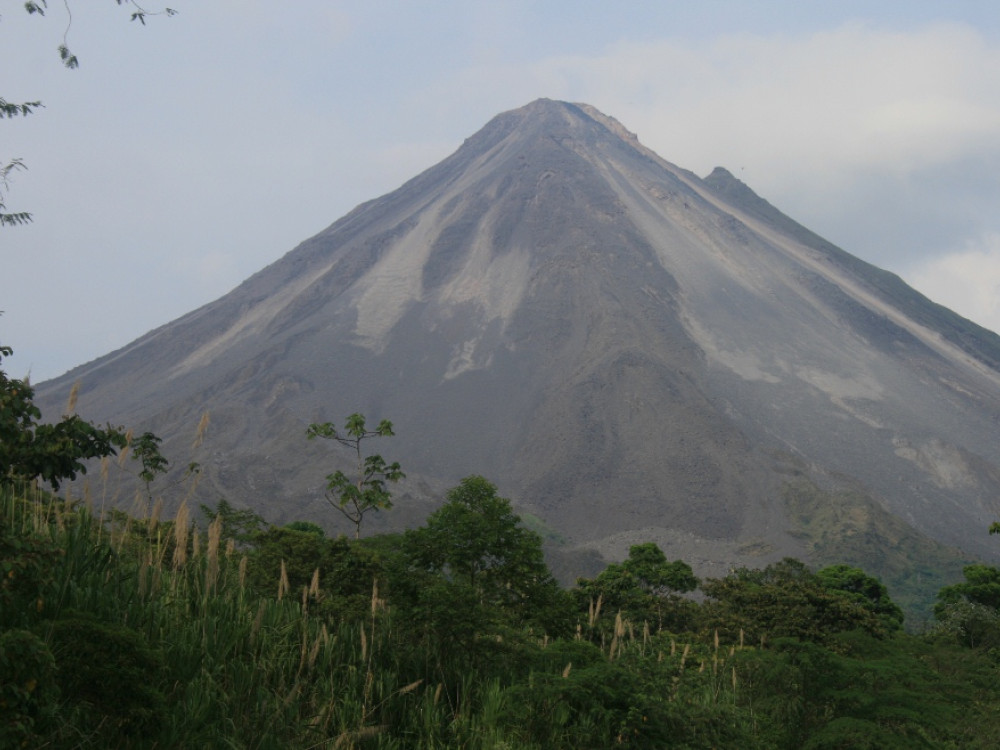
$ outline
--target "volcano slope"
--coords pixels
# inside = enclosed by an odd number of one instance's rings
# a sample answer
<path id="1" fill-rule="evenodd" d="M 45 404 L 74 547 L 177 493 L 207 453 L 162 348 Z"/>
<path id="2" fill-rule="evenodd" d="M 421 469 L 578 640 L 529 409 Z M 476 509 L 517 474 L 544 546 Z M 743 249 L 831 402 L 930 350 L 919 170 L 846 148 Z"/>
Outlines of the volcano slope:
<path id="1" fill-rule="evenodd" d="M 84 417 L 156 431 L 174 465 L 184 465 L 199 416 L 208 410 L 212 424 L 197 457 L 204 469 L 199 493 L 256 509 L 275 521 L 308 518 L 347 532 L 323 499 L 323 477 L 349 458 L 303 437 L 309 422 L 342 420 L 353 411 L 394 422 L 397 436 L 375 448 L 408 471 L 394 508 L 364 523 L 368 533 L 419 523 L 449 485 L 471 472 L 487 476 L 567 550 L 589 550 L 620 558 L 631 543 L 653 541 L 705 574 L 793 555 L 814 561 L 840 560 L 902 575 L 961 555 L 997 557 L 985 529 L 1000 515 L 1000 338 L 924 298 L 895 277 L 836 248 L 785 216 L 722 168 L 703 179 L 660 158 L 615 120 L 586 105 L 540 100 L 494 118 L 449 157 L 381 198 L 363 204 L 221 298 L 37 389 L 47 414 L 57 415 L 74 381 L 81 383 L 78 410 Z"/>

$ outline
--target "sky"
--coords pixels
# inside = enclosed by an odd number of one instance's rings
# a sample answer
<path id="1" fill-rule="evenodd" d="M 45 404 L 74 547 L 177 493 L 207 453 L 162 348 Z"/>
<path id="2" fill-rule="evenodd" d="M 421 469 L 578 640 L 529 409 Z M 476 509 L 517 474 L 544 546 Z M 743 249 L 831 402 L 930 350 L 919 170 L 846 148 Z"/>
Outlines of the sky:
<path id="1" fill-rule="evenodd" d="M 995 331 L 1000 331 L 1000 2 L 699 0 L 646 2 L 571 0 L 452 1 L 168 0 L 177 15 L 148 16 L 146 26 L 128 20 L 133 10 L 110 0 L 52 0 L 44 17 L 26 14 L 22 0 L 0 0 L 0 99 L 45 104 L 28 117 L 0 120 L 0 166 L 18 157 L 26 164 L 1 191 L 7 211 L 31 211 L 34 223 L 0 230 L 0 343 L 15 349 L 4 370 L 37 383 L 101 356 L 220 296 L 366 200 L 383 195 L 450 154 L 495 115 L 542 97 L 588 103 L 621 122 L 664 159 L 703 176 L 722 165 L 783 212 L 854 255 L 896 273 L 927 296 Z M 76 71 L 62 68 L 56 48 L 64 41 L 81 63 Z M 146 11 L 163 10 L 159 0 L 143 0 Z"/>

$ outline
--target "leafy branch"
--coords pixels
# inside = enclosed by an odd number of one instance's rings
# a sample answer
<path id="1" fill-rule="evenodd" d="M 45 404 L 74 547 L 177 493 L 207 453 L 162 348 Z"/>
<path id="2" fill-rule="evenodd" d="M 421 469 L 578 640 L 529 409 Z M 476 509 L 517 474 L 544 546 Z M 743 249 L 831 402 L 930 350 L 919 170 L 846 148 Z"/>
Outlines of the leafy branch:
<path id="1" fill-rule="evenodd" d="M 41 101 L 36 101 L 21 103 L 11 103 L 0 97 L 0 119 L 8 119 L 20 116 L 25 116 L 32 113 L 34 108 L 43 107 Z"/>
<path id="2" fill-rule="evenodd" d="M 32 222 L 32 214 L 25 212 L 5 213 L 5 194 L 9 189 L 9 177 L 14 170 L 27 168 L 18 157 L 0 167 L 0 227 L 21 225 Z M 67 23 L 63 33 L 62 42 L 57 49 L 61 61 L 66 68 L 75 69 L 79 67 L 79 61 L 76 55 L 71 52 L 68 46 L 68 37 L 73 21 L 73 17 L 69 0 L 63 0 L 67 19 Z M 0 120 L 31 114 L 33 109 L 43 106 L 39 101 L 20 103 L 11 103 L 0 97 Z M 161 11 L 148 11 L 133 0 L 116 0 L 117 5 L 133 8 L 130 21 L 138 21 L 145 26 L 147 16 L 163 15 L 170 16 L 176 15 L 178 11 L 171 8 L 165 8 Z M 48 0 L 29 0 L 23 4 L 26 11 L 29 15 L 45 16 L 48 9 Z"/>
<path id="3" fill-rule="evenodd" d="M 99 427 L 74 415 L 66 415 L 56 423 L 40 423 L 41 413 L 33 401 L 34 392 L 27 380 L 13 379 L 0 369 L 0 487 L 17 479 L 29 480 L 40 477 L 57 490 L 61 481 L 75 478 L 78 473 L 86 473 L 85 460 L 115 455 L 127 442 L 124 429 L 110 425 Z M 10 347 L 0 346 L 0 362 L 13 353 Z"/>
<path id="4" fill-rule="evenodd" d="M 11 226 L 29 223 L 32 219 L 31 214 L 26 212 L 5 213 L 5 194 L 9 191 L 10 177 L 13 172 L 20 169 L 28 169 L 20 158 L 15 158 L 0 167 L 0 226 L 6 225 Z M 16 103 L 8 102 L 0 96 L 0 119 L 11 119 L 19 116 L 23 117 L 33 113 L 33 109 L 44 106 L 38 101 Z"/>
<path id="5" fill-rule="evenodd" d="M 360 538 L 360 528 L 364 515 L 373 510 L 392 508 L 391 496 L 386 487 L 386 482 L 396 482 L 405 477 L 398 462 L 389 464 L 379 455 L 362 456 L 361 442 L 376 437 L 394 436 L 392 422 L 383 419 L 374 430 L 367 430 L 364 416 L 356 413 L 347 418 L 343 432 L 339 431 L 332 422 L 311 424 L 307 430 L 307 437 L 333 440 L 354 451 L 356 458 L 356 477 L 353 481 L 342 471 L 338 470 L 327 476 L 326 500 L 356 526 L 355 538 Z"/>
<path id="6" fill-rule="evenodd" d="M 166 473 L 169 462 L 158 449 L 163 440 L 151 432 L 147 431 L 137 438 L 130 441 L 133 459 L 139 461 L 141 465 L 141 469 L 138 474 L 139 478 L 145 483 L 147 498 L 151 500 L 151 485 L 157 474 Z"/>
<path id="7" fill-rule="evenodd" d="M 27 169 L 21 159 L 17 158 L 0 167 L 0 226 L 13 226 L 28 223 L 32 221 L 31 213 L 23 212 L 6 213 L 5 196 L 9 189 L 9 179 L 12 172 L 19 169 Z"/>

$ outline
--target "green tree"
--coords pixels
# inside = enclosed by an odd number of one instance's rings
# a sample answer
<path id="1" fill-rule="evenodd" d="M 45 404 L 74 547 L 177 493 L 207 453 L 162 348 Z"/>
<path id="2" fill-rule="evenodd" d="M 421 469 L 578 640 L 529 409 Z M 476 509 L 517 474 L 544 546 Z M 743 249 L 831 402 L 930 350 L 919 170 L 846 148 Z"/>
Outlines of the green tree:
<path id="1" fill-rule="evenodd" d="M 942 588 L 938 595 L 939 604 L 949 604 L 963 600 L 995 609 L 1000 609 L 1000 568 L 981 564 L 967 565 L 963 570 L 965 581 Z"/>
<path id="2" fill-rule="evenodd" d="M 883 623 L 888 632 L 901 631 L 904 619 L 903 610 L 892 601 L 884 584 L 877 578 L 868 575 L 861 569 L 844 564 L 838 564 L 822 568 L 815 573 L 820 583 L 829 590 L 838 593 L 874 613 Z"/>
<path id="3" fill-rule="evenodd" d="M 139 438 L 131 440 L 132 458 L 140 462 L 141 466 L 138 477 L 145 483 L 147 497 L 151 499 L 151 484 L 156 475 L 166 473 L 169 462 L 158 449 L 163 440 L 151 432 L 146 431 Z"/>
<path id="4" fill-rule="evenodd" d="M 141 25 L 146 25 L 146 17 L 160 15 L 172 16 L 177 14 L 176 10 L 167 7 L 160 11 L 149 11 L 141 6 L 134 0 L 115 0 L 117 5 L 127 7 L 131 13 L 130 21 L 139 21 Z M 63 35 L 62 42 L 56 49 L 64 66 L 70 69 L 79 68 L 79 59 L 67 49 L 69 28 L 72 24 L 72 17 L 69 0 L 64 0 L 63 4 L 65 8 L 67 19 L 66 30 Z M 24 8 L 29 15 L 45 16 L 48 8 L 48 0 L 29 0 L 24 3 Z"/>
<path id="5" fill-rule="evenodd" d="M 377 555 L 362 545 L 353 544 L 343 537 L 330 539 L 310 528 L 302 530 L 286 526 L 271 528 L 257 534 L 248 550 L 248 582 L 261 595 L 274 596 L 280 590 L 283 596 L 298 598 L 305 589 L 310 597 L 311 608 L 338 620 L 359 620 L 371 614 L 373 582 L 382 575 Z M 314 579 L 319 588 L 313 587 Z"/>
<path id="6" fill-rule="evenodd" d="M 578 579 L 576 593 L 579 608 L 590 611 L 600 600 L 602 612 L 612 618 L 619 612 L 629 620 L 654 623 L 659 627 L 677 631 L 690 627 L 693 614 L 693 604 L 677 595 L 695 590 L 699 582 L 688 564 L 680 560 L 669 562 L 660 548 L 654 542 L 631 546 L 628 558 L 620 564 L 612 563 L 594 579 Z"/>
<path id="7" fill-rule="evenodd" d="M 630 547 L 629 557 L 623 562 L 622 567 L 636 578 L 642 588 L 650 593 L 660 595 L 672 593 L 683 593 L 695 590 L 699 583 L 690 566 L 681 560 L 668 562 L 664 553 L 656 544 L 651 542 Z"/>
<path id="8" fill-rule="evenodd" d="M 90 735 L 90 740 L 95 746 L 120 747 L 125 745 L 124 738 L 155 735 L 165 719 L 167 708 L 161 687 L 165 680 L 165 667 L 162 651 L 151 646 L 143 633 L 127 626 L 99 619 L 89 613 L 69 611 L 47 625 L 46 629 L 57 667 L 57 679 L 63 701 L 82 709 L 78 715 Z"/>
<path id="9" fill-rule="evenodd" d="M 535 622 L 550 632 L 568 626 L 569 601 L 549 572 L 544 560 L 541 539 L 537 534 L 522 526 L 518 515 L 514 513 L 509 500 L 498 495 L 496 486 L 481 476 L 472 475 L 448 492 L 446 503 L 431 515 L 423 527 L 407 532 L 404 538 L 404 548 L 409 558 L 418 569 L 442 575 L 448 580 L 474 593 L 474 600 L 507 620 L 519 623 Z"/>
<path id="10" fill-rule="evenodd" d="M 85 460 L 113 455 L 127 444 L 126 433 L 122 428 L 109 426 L 100 428 L 76 415 L 65 415 L 60 421 L 49 424 L 38 422 L 42 414 L 33 402 L 34 393 L 27 380 L 13 379 L 0 369 L 0 484 L 21 480 L 43 479 L 57 489 L 62 481 L 75 479 L 77 473 L 86 473 Z M 13 352 L 10 347 L 0 346 L 0 363 Z"/>
<path id="11" fill-rule="evenodd" d="M 325 537 L 325 532 L 322 527 L 315 523 L 310 521 L 299 520 L 291 522 L 285 525 L 284 528 L 302 532 L 310 533 L 322 538 Z"/>
<path id="12" fill-rule="evenodd" d="M 938 600 L 934 607 L 934 615 L 938 622 L 937 634 L 951 633 L 957 642 L 967 647 L 988 649 L 1000 647 L 1000 569 L 982 564 L 971 564 L 963 569 L 965 581 L 944 587 L 938 592 Z"/>
<path id="13" fill-rule="evenodd" d="M 741 655 L 740 701 L 754 707 L 754 719 L 766 732 L 771 742 L 759 746 L 819 750 L 837 750 L 849 748 L 897 748 L 984 747 L 988 745 L 953 744 L 943 739 L 949 724 L 960 715 L 954 689 L 928 666 L 927 652 L 915 638 L 877 638 L 858 630 L 834 634 L 826 646 L 794 638 L 775 639 L 768 648 L 748 650 Z"/>
<path id="14" fill-rule="evenodd" d="M 237 509 L 224 498 L 219 500 L 214 508 L 200 503 L 200 510 L 210 524 L 221 515 L 222 521 L 221 540 L 233 540 L 236 545 L 245 546 L 253 540 L 257 534 L 267 528 L 268 524 L 262 516 L 249 509 Z"/>
<path id="15" fill-rule="evenodd" d="M 19 747 L 40 746 L 37 731 L 44 728 L 56 713 L 59 691 L 56 681 L 57 671 L 55 660 L 47 644 L 31 631 L 18 629 L 0 631 L 0 742 L 6 747 Z"/>
<path id="16" fill-rule="evenodd" d="M 392 422 L 383 419 L 374 430 L 367 430 L 365 417 L 357 413 L 348 416 L 343 431 L 338 431 L 332 422 L 310 424 L 307 430 L 308 439 L 320 438 L 332 440 L 353 451 L 356 458 L 356 471 L 353 481 L 340 469 L 327 476 L 326 500 L 355 525 L 355 539 L 360 538 L 360 529 L 364 517 L 369 511 L 392 508 L 391 495 L 385 486 L 388 481 L 394 483 L 405 477 L 398 462 L 388 463 L 378 454 L 363 456 L 362 443 L 370 438 L 394 436 Z"/>
<path id="17" fill-rule="evenodd" d="M 26 169 L 26 167 L 20 158 L 15 158 L 0 166 L 0 226 L 11 226 L 28 223 L 33 219 L 29 212 L 19 212 L 7 213 L 5 204 L 6 194 L 9 190 L 11 176 L 15 171 Z M 13 116 L 10 112 L 25 114 L 29 112 L 32 105 L 39 106 L 38 102 L 17 105 L 13 105 L 0 98 L 0 119 Z"/>
<path id="18" fill-rule="evenodd" d="M 826 587 L 806 565 L 792 558 L 787 558 L 762 570 L 738 569 L 724 579 L 707 579 L 700 587 L 709 599 L 703 607 L 704 627 L 709 631 L 717 629 L 732 640 L 738 638 L 740 630 L 751 643 L 762 638 L 794 637 L 822 644 L 828 643 L 836 633 L 859 629 L 875 635 L 886 635 L 886 626 L 871 608 Z"/>

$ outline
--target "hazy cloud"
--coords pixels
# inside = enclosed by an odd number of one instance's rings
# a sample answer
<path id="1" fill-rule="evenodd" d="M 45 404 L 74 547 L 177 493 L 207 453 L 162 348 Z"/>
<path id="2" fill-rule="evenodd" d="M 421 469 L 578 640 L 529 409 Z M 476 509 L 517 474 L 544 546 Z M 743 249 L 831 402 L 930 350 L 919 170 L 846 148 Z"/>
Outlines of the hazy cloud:
<path id="1" fill-rule="evenodd" d="M 922 263 L 905 275 L 908 282 L 929 297 L 964 316 L 996 331 L 1000 331 L 1000 233 L 991 233 L 969 242 L 965 248 Z"/>

